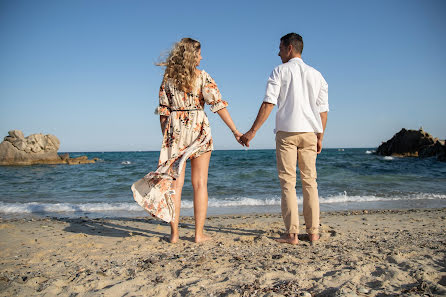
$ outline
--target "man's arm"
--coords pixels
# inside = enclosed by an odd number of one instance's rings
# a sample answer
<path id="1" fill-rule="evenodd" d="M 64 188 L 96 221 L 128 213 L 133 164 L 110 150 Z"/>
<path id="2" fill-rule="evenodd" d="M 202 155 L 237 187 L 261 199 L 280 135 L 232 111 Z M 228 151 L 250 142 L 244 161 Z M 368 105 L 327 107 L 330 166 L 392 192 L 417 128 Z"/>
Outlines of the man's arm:
<path id="1" fill-rule="evenodd" d="M 249 143 L 254 137 L 256 133 L 267 119 L 269 116 L 273 108 L 274 108 L 274 104 L 271 103 L 263 102 L 261 106 L 260 107 L 258 114 L 250 130 L 241 137 L 240 139 L 245 146 L 249 147 Z"/>
<path id="2" fill-rule="evenodd" d="M 317 144 L 317 152 L 318 154 L 321 153 L 322 147 L 322 142 L 324 135 L 324 133 L 326 129 L 327 120 L 328 116 L 328 112 L 322 112 L 321 114 L 320 112 L 321 122 L 322 120 L 323 131 L 322 133 L 318 133 L 317 136 L 318 139 Z"/>

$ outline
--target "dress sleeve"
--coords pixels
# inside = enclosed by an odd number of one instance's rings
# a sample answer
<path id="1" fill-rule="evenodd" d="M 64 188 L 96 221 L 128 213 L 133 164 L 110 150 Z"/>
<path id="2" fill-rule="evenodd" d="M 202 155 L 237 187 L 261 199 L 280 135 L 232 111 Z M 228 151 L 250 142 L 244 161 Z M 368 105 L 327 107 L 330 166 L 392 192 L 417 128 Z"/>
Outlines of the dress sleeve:
<path id="1" fill-rule="evenodd" d="M 215 113 L 216 112 L 228 106 L 227 102 L 221 98 L 221 94 L 215 82 L 210 75 L 205 72 L 204 73 L 204 80 L 202 88 L 202 92 L 205 102 L 210 105 L 210 107 L 211 111 Z"/>
<path id="2" fill-rule="evenodd" d="M 170 105 L 167 94 L 166 93 L 165 86 L 165 82 L 163 82 L 160 87 L 159 94 L 159 106 L 156 108 L 155 113 L 156 114 L 165 116 L 169 116 L 170 114 Z"/>

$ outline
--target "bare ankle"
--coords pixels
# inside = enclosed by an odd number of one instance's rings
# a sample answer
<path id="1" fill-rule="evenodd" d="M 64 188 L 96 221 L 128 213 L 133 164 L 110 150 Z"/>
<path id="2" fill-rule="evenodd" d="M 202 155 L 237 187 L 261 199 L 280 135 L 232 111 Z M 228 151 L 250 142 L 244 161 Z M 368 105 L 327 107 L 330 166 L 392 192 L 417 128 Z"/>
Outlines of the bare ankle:
<path id="1" fill-rule="evenodd" d="M 297 245 L 299 242 L 298 238 L 298 234 L 296 233 L 289 233 L 275 240 L 280 243 L 286 243 L 294 245 Z"/>
<path id="2" fill-rule="evenodd" d="M 177 233 L 171 233 L 170 238 L 170 243 L 176 243 L 179 239 L 179 234 Z"/>
<path id="3" fill-rule="evenodd" d="M 213 238 L 207 235 L 202 233 L 203 234 L 196 234 L 195 237 L 195 243 L 198 243 L 210 240 Z"/>

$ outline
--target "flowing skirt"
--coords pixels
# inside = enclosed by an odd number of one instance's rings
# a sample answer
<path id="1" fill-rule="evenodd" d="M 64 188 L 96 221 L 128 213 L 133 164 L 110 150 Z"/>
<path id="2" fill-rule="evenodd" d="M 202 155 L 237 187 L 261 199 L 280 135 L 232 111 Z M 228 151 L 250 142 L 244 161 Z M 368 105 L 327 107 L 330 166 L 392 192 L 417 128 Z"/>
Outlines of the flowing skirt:
<path id="1" fill-rule="evenodd" d="M 153 216 L 167 222 L 173 221 L 175 217 L 175 210 L 173 196 L 175 192 L 172 188 L 172 182 L 178 178 L 188 158 L 194 158 L 208 151 L 211 151 L 213 147 L 209 122 L 203 110 L 194 112 L 175 112 L 170 115 L 165 129 L 159 163 L 157 170 L 149 173 L 139 180 L 134 183 L 131 187 L 135 201 Z"/>

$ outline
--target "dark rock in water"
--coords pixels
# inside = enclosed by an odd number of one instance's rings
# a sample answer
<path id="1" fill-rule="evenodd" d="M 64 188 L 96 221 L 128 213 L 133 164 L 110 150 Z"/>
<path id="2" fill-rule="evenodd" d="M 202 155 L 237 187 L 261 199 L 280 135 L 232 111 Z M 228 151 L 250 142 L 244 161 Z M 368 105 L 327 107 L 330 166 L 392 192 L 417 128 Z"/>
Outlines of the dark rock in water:
<path id="1" fill-rule="evenodd" d="M 383 143 L 379 146 L 377 150 L 377 154 L 388 156 L 411 156 L 418 157 L 420 149 L 423 149 L 430 146 L 434 144 L 434 140 L 432 136 L 425 132 L 421 130 L 407 130 L 403 128 L 401 131 L 396 134 L 388 141 Z"/>
<path id="2" fill-rule="evenodd" d="M 437 140 L 434 145 L 427 146 L 420 149 L 419 153 L 419 157 L 430 157 L 435 156 L 438 158 L 436 159 L 441 159 L 441 156 L 444 160 L 446 151 L 445 148 L 446 148 L 443 141 Z"/>
<path id="3" fill-rule="evenodd" d="M 437 138 L 435 138 L 421 128 L 418 130 L 407 130 L 403 128 L 403 129 L 394 135 L 391 139 L 386 142 L 383 142 L 378 148 L 376 152 L 379 155 L 387 156 L 410 157 L 431 157 L 435 156 L 439 161 L 446 161 L 446 149 L 444 141 L 441 141 Z"/>
<path id="4" fill-rule="evenodd" d="M 443 143 L 441 146 L 441 149 L 438 150 L 436 154 L 437 160 L 444 162 L 446 162 L 446 146 L 444 142 Z"/>
<path id="5" fill-rule="evenodd" d="M 95 160 L 90 160 L 85 156 L 72 159 L 66 154 L 59 156 L 57 152 L 60 146 L 60 142 L 57 137 L 53 135 L 33 134 L 25 138 L 23 134 L 20 130 L 13 130 L 8 132 L 9 135 L 5 137 L 3 142 L 0 143 L 0 165 L 23 165 L 46 164 L 76 164 L 95 163 Z"/>

